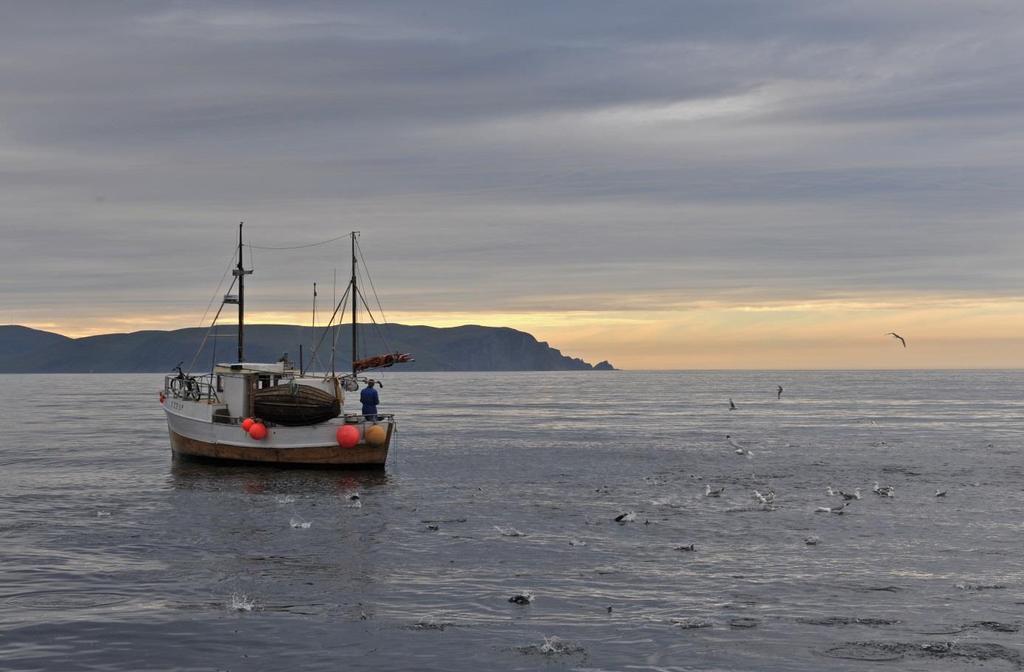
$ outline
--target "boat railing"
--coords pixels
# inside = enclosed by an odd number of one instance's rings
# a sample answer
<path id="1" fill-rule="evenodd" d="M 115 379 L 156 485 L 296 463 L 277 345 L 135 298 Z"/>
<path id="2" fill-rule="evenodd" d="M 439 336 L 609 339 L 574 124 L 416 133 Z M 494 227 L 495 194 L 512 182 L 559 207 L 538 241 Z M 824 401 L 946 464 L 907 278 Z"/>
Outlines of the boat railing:
<path id="1" fill-rule="evenodd" d="M 205 400 L 212 403 L 220 401 L 213 383 L 213 374 L 207 374 L 196 376 L 186 375 L 180 374 L 165 376 L 165 389 L 171 397 L 193 401 Z"/>
<path id="2" fill-rule="evenodd" d="M 380 413 L 369 415 L 365 415 L 361 413 L 346 413 L 342 415 L 346 423 L 354 423 L 366 421 L 388 422 L 393 423 L 394 421 L 394 415 L 389 413 Z"/>

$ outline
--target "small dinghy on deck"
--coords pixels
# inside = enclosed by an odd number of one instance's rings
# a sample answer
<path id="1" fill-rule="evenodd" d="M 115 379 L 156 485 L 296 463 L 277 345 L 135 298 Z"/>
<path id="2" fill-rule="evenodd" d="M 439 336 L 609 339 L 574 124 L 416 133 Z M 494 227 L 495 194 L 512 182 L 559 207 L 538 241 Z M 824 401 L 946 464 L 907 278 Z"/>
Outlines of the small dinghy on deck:
<path id="1" fill-rule="evenodd" d="M 341 406 L 338 397 L 327 392 L 307 385 L 292 382 L 253 392 L 253 411 L 255 416 L 267 421 L 286 426 L 304 426 L 322 423 L 339 416 L 341 412 Z"/>

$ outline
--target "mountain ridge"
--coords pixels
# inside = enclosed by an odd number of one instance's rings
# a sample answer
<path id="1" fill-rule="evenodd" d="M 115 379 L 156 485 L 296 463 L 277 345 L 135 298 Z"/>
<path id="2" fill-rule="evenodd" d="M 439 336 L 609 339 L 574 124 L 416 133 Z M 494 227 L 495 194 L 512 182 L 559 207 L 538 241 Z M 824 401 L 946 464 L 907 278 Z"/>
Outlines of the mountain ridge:
<path id="1" fill-rule="evenodd" d="M 216 331 L 202 328 L 188 328 L 173 330 L 144 330 L 75 338 L 19 325 L 2 325 L 0 329 L 0 373 L 166 372 L 182 361 L 187 366 L 195 359 L 194 371 L 208 370 L 213 361 L 235 361 L 237 332 L 234 326 L 218 327 Z M 476 325 L 438 327 L 390 324 L 386 325 L 358 325 L 359 357 L 389 352 L 411 352 L 417 361 L 401 365 L 401 371 L 514 371 L 609 370 L 614 368 L 606 361 L 593 365 L 579 358 L 571 357 L 528 333 L 507 327 L 488 327 Z M 286 352 L 294 363 L 299 361 L 299 344 L 303 345 L 305 364 L 319 370 L 330 368 L 330 346 L 333 335 L 324 335 L 325 327 L 256 324 L 245 326 L 245 358 L 250 361 L 277 361 Z M 344 325 L 337 330 L 336 369 L 346 370 L 351 352 L 351 327 Z M 309 361 L 316 341 L 323 342 L 315 364 Z M 201 353 L 196 355 L 205 337 L 207 341 Z M 363 345 L 372 340 L 377 347 L 369 348 Z"/>

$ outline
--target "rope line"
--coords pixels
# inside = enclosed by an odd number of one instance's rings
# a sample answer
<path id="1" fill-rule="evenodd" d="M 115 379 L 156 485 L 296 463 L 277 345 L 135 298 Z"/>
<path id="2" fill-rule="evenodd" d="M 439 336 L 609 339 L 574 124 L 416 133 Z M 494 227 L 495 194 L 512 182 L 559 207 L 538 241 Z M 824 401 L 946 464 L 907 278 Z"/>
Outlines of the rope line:
<path id="1" fill-rule="evenodd" d="M 373 316 L 372 312 L 366 301 L 365 297 L 361 293 L 359 297 L 362 300 L 363 304 L 366 308 L 377 334 L 384 343 L 385 347 L 388 352 L 395 352 L 391 347 L 387 340 L 387 339 L 383 332 L 381 325 L 378 324 Z"/>
<path id="2" fill-rule="evenodd" d="M 226 269 L 221 278 L 200 320 L 199 327 L 202 327 L 205 322 L 206 317 L 215 299 L 219 296 L 221 287 L 232 267 L 237 252 L 233 250 Z"/>
<path id="3" fill-rule="evenodd" d="M 254 245 L 250 243 L 246 245 L 251 248 L 266 250 L 291 250 L 308 248 L 326 244 L 340 240 L 349 237 L 350 233 L 344 235 L 317 242 L 308 244 L 289 246 L 266 246 Z"/>
<path id="4" fill-rule="evenodd" d="M 333 322 L 339 311 L 347 304 L 347 300 L 351 289 L 351 284 L 342 296 L 342 298 L 336 306 L 334 311 L 328 324 L 329 327 Z M 312 363 L 325 337 L 331 330 L 328 328 L 324 328 L 311 356 L 310 360 Z"/>
<path id="5" fill-rule="evenodd" d="M 374 299 L 381 316 L 382 323 L 378 323 L 364 293 L 357 291 L 352 298 L 353 302 L 361 301 L 374 327 L 375 332 L 382 341 L 389 352 L 393 351 L 382 327 L 389 326 L 385 311 L 368 269 L 362 250 L 357 238 L 355 245 L 360 263 L 356 268 L 358 277 L 371 287 Z M 350 283 L 341 300 L 336 303 L 333 314 L 317 340 L 310 357 L 310 367 L 317 365 L 324 366 L 317 356 L 327 334 L 332 331 L 332 370 L 333 368 L 333 353 L 336 348 L 339 335 L 335 319 L 346 307 L 352 288 Z M 299 250 L 324 245 L 348 238 L 351 234 L 345 234 L 317 242 L 299 245 L 283 246 L 264 246 L 247 243 L 243 246 L 249 248 L 251 269 L 255 268 L 254 250 Z M 207 330 L 199 347 L 188 369 L 191 373 L 213 331 L 226 304 L 222 301 Z M 200 320 L 200 328 L 205 322 L 213 303 L 220 294 L 222 286 L 235 261 L 237 251 L 233 249 L 228 265 Z M 315 339 L 317 312 L 316 298 L 314 295 L 312 332 Z M 226 291 L 229 295 L 238 281 L 237 276 Z M 215 360 L 216 346 L 215 342 L 213 354 Z M 365 346 L 359 349 L 365 354 Z"/>
<path id="6" fill-rule="evenodd" d="M 380 300 L 375 288 L 374 284 L 364 257 L 359 243 L 357 238 L 356 244 L 356 248 L 359 255 L 362 266 L 365 269 L 366 275 L 374 295 L 375 300 L 382 317 L 382 321 L 387 325 L 388 321 Z"/>
<path id="7" fill-rule="evenodd" d="M 205 334 L 203 339 L 188 368 L 188 374 L 190 374 L 193 369 L 209 338 L 210 334 L 214 328 L 219 317 L 223 309 L 226 304 L 222 302 L 210 325 Z M 237 277 L 230 286 L 227 293 L 231 291 L 235 285 Z"/>

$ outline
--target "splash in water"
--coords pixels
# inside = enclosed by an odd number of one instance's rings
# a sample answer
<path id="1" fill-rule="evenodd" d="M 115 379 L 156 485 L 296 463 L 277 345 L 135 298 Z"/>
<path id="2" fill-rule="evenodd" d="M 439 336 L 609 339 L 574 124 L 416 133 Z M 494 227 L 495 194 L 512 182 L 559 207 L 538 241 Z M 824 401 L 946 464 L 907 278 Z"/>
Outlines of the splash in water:
<path id="1" fill-rule="evenodd" d="M 256 600 L 243 593 L 234 593 L 231 597 L 231 601 L 230 606 L 232 610 L 237 611 L 250 612 L 256 609 L 257 605 Z"/>
<path id="2" fill-rule="evenodd" d="M 580 653 L 585 650 L 575 643 L 563 640 L 556 636 L 551 637 L 544 637 L 544 641 L 538 648 L 539 652 L 546 655 L 568 655 Z"/>

